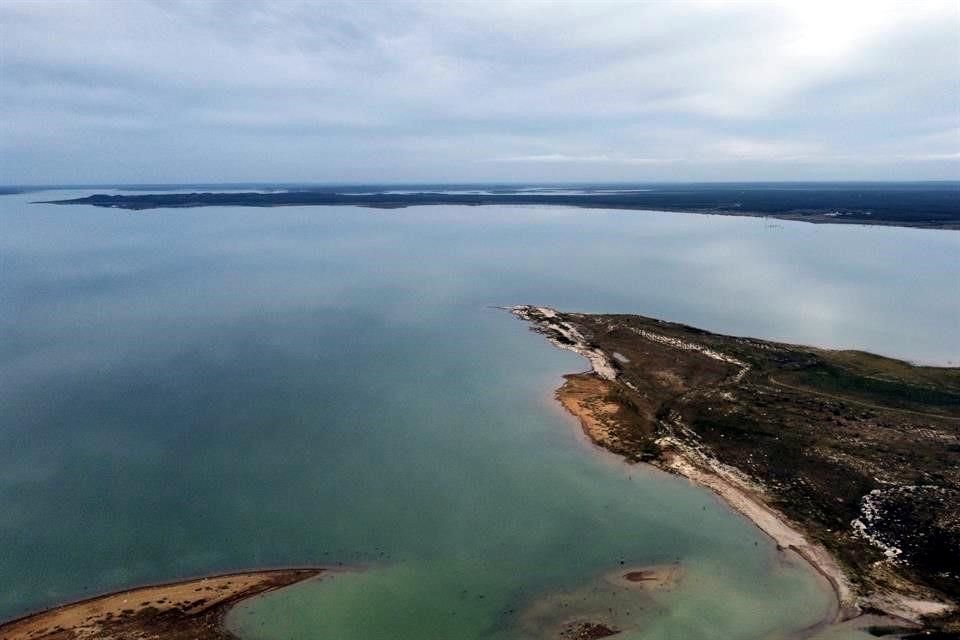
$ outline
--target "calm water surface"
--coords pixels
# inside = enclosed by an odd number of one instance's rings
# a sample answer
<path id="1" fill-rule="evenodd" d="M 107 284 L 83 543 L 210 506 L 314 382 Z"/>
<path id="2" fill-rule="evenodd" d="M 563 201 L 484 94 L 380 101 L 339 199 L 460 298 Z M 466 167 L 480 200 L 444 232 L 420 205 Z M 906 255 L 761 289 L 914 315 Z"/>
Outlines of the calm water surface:
<path id="1" fill-rule="evenodd" d="M 585 367 L 573 354 L 559 352 L 495 305 L 537 303 L 569 310 L 642 313 L 726 332 L 831 346 L 855 347 L 926 362 L 960 361 L 960 233 L 788 223 L 769 229 L 762 220 L 675 214 L 508 207 L 427 207 L 385 212 L 353 208 L 211 208 L 143 212 L 27 204 L 45 193 L 0 197 L 0 617 L 127 585 L 238 568 L 276 565 L 341 563 L 365 569 L 279 592 L 236 609 L 229 623 L 247 638 L 500 639 L 529 637 L 567 617 L 602 613 L 640 638 L 781 638 L 818 621 L 831 601 L 809 569 L 783 558 L 756 529 L 680 478 L 621 465 L 589 450 L 550 398 L 561 374 Z M 684 567 L 685 577 L 673 591 L 650 595 L 613 593 L 602 576 L 625 566 L 675 562 Z"/>

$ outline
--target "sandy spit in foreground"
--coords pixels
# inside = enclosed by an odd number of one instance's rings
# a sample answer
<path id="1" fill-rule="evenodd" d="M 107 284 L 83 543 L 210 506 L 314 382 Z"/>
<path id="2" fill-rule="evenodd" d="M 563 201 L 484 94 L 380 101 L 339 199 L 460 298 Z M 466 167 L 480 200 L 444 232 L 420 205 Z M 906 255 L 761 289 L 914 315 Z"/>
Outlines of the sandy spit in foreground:
<path id="1" fill-rule="evenodd" d="M 223 628 L 225 615 L 238 603 L 267 592 L 311 579 L 334 570 L 315 567 L 244 572 L 220 575 L 130 589 L 61 606 L 0 624 L 0 640 L 78 640 L 82 639 L 117 640 L 160 638 L 175 640 L 231 640 L 235 637 Z"/>

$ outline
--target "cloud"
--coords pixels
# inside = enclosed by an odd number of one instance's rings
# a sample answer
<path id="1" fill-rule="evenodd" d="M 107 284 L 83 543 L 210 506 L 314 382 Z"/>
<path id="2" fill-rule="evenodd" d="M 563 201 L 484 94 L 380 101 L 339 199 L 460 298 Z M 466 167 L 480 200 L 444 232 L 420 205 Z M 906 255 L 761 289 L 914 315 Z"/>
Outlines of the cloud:
<path id="1" fill-rule="evenodd" d="M 960 160 L 960 152 L 955 152 L 953 153 L 942 153 L 920 154 L 904 157 L 908 160 L 919 161 L 952 160 Z"/>
<path id="2" fill-rule="evenodd" d="M 119 3 L 6 0 L 0 8 L 0 182 L 279 180 L 651 179 L 958 178 L 957 139 L 958 106 L 960 9 L 955 3 L 717 2 L 651 3 L 591 2 L 395 3 L 268 1 L 225 2 L 137 1 Z"/>
<path id="3" fill-rule="evenodd" d="M 595 163 L 637 165 L 670 163 L 680 161 L 675 158 L 648 158 L 613 156 L 605 154 L 589 155 L 569 155 L 555 153 L 551 154 L 540 154 L 512 156 L 490 159 L 494 162 L 521 163 Z"/>
<path id="4" fill-rule="evenodd" d="M 753 139 L 742 137 L 720 139 L 708 145 L 707 150 L 711 158 L 719 161 L 742 160 L 758 160 L 783 162 L 808 159 L 817 156 L 821 149 L 819 145 L 807 143 L 788 141 Z"/>

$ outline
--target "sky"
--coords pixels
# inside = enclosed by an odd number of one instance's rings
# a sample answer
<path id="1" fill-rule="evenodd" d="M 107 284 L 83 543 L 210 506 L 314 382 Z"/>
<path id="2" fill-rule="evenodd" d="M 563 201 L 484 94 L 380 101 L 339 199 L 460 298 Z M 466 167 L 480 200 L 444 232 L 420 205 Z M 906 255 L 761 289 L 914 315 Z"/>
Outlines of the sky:
<path id="1" fill-rule="evenodd" d="M 0 0 L 0 184 L 174 183 L 264 181 L 285 182 L 855 180 L 960 179 L 960 1 L 651 2 L 352 2 L 137 0 L 83 2 Z"/>

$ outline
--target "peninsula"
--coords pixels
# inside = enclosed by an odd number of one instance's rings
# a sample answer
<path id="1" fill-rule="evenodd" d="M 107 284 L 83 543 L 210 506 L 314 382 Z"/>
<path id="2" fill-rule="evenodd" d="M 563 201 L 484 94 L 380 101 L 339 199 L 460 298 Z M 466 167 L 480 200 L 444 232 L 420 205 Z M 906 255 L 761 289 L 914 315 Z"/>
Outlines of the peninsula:
<path id="1" fill-rule="evenodd" d="M 642 316 L 562 313 L 546 307 L 520 306 L 510 309 L 558 347 L 575 351 L 592 363 L 590 372 L 567 375 L 556 395 L 594 443 L 631 461 L 649 463 L 709 488 L 775 540 L 780 547 L 800 554 L 831 582 L 839 601 L 839 621 L 867 613 L 887 615 L 892 629 L 934 632 L 948 638 L 960 632 L 960 518 L 960 368 L 923 367 L 859 351 L 836 351 L 723 335 Z"/>

